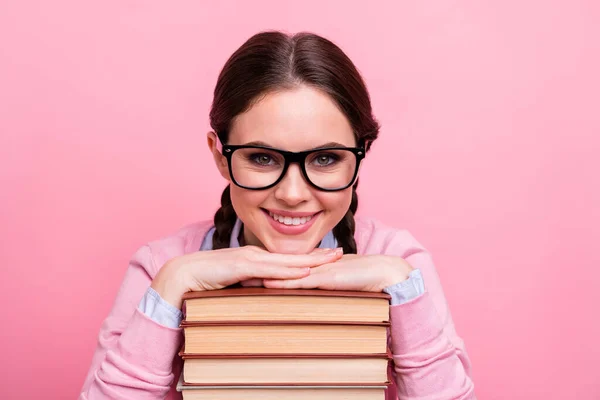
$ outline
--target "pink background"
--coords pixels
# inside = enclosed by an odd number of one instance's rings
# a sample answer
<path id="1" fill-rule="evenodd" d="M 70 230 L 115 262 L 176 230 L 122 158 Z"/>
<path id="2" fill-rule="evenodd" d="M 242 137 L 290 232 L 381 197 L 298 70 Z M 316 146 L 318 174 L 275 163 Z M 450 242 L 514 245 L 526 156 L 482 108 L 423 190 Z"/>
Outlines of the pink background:
<path id="1" fill-rule="evenodd" d="M 1 399 L 76 398 L 87 371 L 100 325 L 111 306 L 129 257 L 145 241 L 161 237 L 188 223 L 213 216 L 223 186 L 205 147 L 209 105 L 216 77 L 227 57 L 250 35 L 262 29 L 311 30 L 335 40 L 357 64 L 368 84 L 383 130 L 365 166 L 360 189 L 360 212 L 409 229 L 434 255 L 458 329 L 472 358 L 478 396 L 482 399 L 599 399 L 600 277 L 600 189 L 599 184 L 600 104 L 600 8 L 595 1 L 370 1 L 354 5 L 319 0 L 298 2 L 260 1 L 248 2 L 78 1 L 0 1 L 0 82 L 1 276 Z"/>

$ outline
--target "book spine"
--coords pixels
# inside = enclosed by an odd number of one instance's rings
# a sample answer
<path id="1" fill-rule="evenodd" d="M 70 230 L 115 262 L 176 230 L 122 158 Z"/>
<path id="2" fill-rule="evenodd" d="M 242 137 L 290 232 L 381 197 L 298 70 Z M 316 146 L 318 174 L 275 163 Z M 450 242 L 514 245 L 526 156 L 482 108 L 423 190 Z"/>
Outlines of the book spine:
<path id="1" fill-rule="evenodd" d="M 183 320 L 180 325 L 181 328 L 213 326 L 263 326 L 270 325 L 268 326 L 291 325 L 332 325 L 355 326 L 391 326 L 389 321 L 374 322 L 340 321 L 277 321 L 267 320 L 245 321 L 187 321 Z"/>

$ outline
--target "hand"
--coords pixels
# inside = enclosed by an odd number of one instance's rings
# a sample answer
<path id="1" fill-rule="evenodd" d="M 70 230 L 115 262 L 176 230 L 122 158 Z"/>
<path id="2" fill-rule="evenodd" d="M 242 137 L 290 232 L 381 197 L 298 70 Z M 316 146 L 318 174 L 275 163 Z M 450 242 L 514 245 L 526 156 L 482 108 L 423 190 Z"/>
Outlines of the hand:
<path id="1" fill-rule="evenodd" d="M 240 281 L 241 286 L 246 287 L 264 287 L 263 280 L 264 279 L 253 278 L 255 279 L 243 280 L 245 281 Z M 332 249 L 324 248 L 316 248 L 309 254 L 312 254 L 329 250 L 333 250 Z"/>
<path id="2" fill-rule="evenodd" d="M 310 289 L 315 288 L 327 290 L 339 290 L 379 292 L 389 286 L 406 280 L 413 269 L 404 259 L 398 257 L 379 255 L 362 256 L 351 254 L 342 256 L 339 260 L 311 268 L 309 276 L 293 279 L 263 279 L 263 285 L 268 288 L 303 289 Z"/>
<path id="3" fill-rule="evenodd" d="M 157 274 L 151 285 L 163 299 L 176 307 L 181 308 L 183 294 L 190 291 L 217 290 L 238 282 L 256 279 L 298 279 L 309 275 L 311 267 L 333 262 L 342 257 L 342 252 L 335 249 L 318 249 L 309 254 L 280 254 L 272 253 L 255 246 L 245 246 L 238 248 L 231 248 L 208 251 L 200 251 L 173 258 L 166 263 Z"/>

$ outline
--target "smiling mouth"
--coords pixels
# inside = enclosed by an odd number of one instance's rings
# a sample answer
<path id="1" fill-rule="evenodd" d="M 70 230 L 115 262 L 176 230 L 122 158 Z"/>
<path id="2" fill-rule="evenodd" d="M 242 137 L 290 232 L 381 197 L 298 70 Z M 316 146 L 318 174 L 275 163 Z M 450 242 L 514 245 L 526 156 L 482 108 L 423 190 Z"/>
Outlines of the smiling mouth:
<path id="1" fill-rule="evenodd" d="M 279 215 L 270 211 L 267 211 L 270 217 L 276 221 L 284 225 L 291 226 L 296 226 L 303 225 L 307 223 L 319 213 L 315 213 L 313 216 L 294 217 L 286 216 Z"/>

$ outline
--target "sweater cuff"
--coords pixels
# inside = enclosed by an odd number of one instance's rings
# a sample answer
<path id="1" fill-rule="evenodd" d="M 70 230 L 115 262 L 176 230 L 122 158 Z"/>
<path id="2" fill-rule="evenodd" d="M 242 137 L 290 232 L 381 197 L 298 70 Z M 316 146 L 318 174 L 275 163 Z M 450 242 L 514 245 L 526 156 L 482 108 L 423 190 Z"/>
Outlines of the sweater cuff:
<path id="1" fill-rule="evenodd" d="M 424 294 L 402 304 L 390 306 L 391 335 L 392 343 L 391 342 L 392 351 L 395 355 L 408 353 L 428 343 L 441 335 L 443 326 L 432 299 L 429 293 L 425 292 Z"/>

